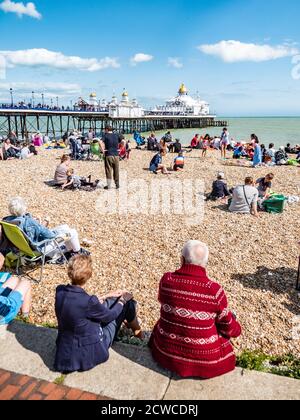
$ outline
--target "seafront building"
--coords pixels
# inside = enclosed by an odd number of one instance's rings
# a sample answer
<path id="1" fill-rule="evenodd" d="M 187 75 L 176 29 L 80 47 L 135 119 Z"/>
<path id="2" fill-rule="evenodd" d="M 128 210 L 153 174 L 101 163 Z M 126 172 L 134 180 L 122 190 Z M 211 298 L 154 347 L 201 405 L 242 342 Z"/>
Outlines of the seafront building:
<path id="1" fill-rule="evenodd" d="M 195 99 L 191 96 L 189 94 L 188 90 L 184 84 L 182 84 L 179 89 L 177 96 L 167 101 L 165 105 L 156 107 L 152 110 L 152 114 L 161 115 L 170 115 L 193 116 L 206 116 L 210 115 L 210 108 L 209 104 L 205 101 L 200 100 L 200 98 Z"/>
<path id="2" fill-rule="evenodd" d="M 101 134 L 108 123 L 114 129 L 129 134 L 135 131 L 143 132 L 165 130 L 193 128 L 198 130 L 202 128 L 227 126 L 227 121 L 216 121 L 216 115 L 211 115 L 209 103 L 190 95 L 186 86 L 182 83 L 176 96 L 166 101 L 166 103 L 147 110 L 142 107 L 136 99 L 130 99 L 128 92 L 124 89 L 120 100 L 114 95 L 110 101 L 98 100 L 96 92 L 92 92 L 87 99 L 80 97 L 75 104 L 71 101 L 71 107 L 50 106 L 45 104 L 35 106 L 31 103 L 26 105 L 3 104 L 0 108 L 0 136 L 13 131 L 19 138 L 28 138 L 30 132 L 40 132 L 55 138 L 62 136 L 66 132 L 76 130 L 84 133 L 90 129 Z"/>
<path id="3" fill-rule="evenodd" d="M 84 111 L 103 112 L 108 112 L 110 118 L 141 118 L 146 115 L 153 116 L 185 116 L 189 117 L 206 116 L 210 116 L 210 106 L 206 101 L 190 96 L 185 84 L 181 84 L 181 85 L 176 96 L 166 101 L 165 105 L 159 105 L 149 110 L 143 109 L 138 103 L 136 99 L 130 100 L 128 92 L 124 89 L 120 103 L 115 95 L 114 95 L 108 104 L 106 100 L 98 101 L 96 93 L 91 93 L 88 102 L 80 98 L 75 106 L 76 110 Z"/>

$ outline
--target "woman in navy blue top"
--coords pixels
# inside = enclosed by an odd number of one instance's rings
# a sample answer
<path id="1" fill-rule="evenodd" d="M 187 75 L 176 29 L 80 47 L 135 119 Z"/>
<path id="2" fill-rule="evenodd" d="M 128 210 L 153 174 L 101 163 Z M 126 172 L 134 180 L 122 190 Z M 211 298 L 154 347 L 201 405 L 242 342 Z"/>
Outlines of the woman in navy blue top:
<path id="1" fill-rule="evenodd" d="M 165 152 L 163 151 L 161 151 L 155 155 L 152 159 L 150 163 L 150 167 L 149 168 L 150 172 L 157 174 L 158 172 L 162 172 L 164 174 L 169 174 L 169 173 L 167 169 L 163 164 L 163 157 L 165 156 Z"/>
<path id="2" fill-rule="evenodd" d="M 109 349 L 112 345 L 123 323 L 133 330 L 135 336 L 142 339 L 143 335 L 137 318 L 136 303 L 130 293 L 119 291 L 106 296 L 99 300 L 96 296 L 90 296 L 82 288 L 92 276 L 92 262 L 90 256 L 78 255 L 71 259 L 68 270 L 68 274 L 73 284 L 66 286 L 57 287 L 55 308 L 58 321 L 58 329 L 57 348 L 55 362 L 55 370 L 60 372 L 67 373 L 78 371 L 87 371 L 107 361 L 109 357 Z"/>

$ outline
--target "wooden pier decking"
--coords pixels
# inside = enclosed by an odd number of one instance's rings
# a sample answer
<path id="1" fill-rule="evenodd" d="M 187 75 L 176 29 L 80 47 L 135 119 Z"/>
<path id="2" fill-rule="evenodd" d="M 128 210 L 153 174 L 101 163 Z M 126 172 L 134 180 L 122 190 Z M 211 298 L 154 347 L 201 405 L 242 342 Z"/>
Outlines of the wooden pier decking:
<path id="1" fill-rule="evenodd" d="M 140 132 L 192 128 L 198 129 L 212 127 L 225 127 L 228 125 L 227 121 L 217 121 L 215 116 L 194 116 L 172 115 L 146 115 L 140 118 L 111 118 L 107 112 L 67 111 L 69 110 L 47 110 L 19 109 L 15 109 L 0 109 L 0 133 L 4 133 L 15 132 L 17 136 L 24 138 L 28 138 L 30 133 L 38 132 L 52 136 L 55 138 L 73 130 L 77 130 L 83 132 L 92 129 L 97 133 L 101 133 L 104 129 L 106 125 L 110 125 L 115 129 L 126 134 L 131 134 L 136 130 Z"/>

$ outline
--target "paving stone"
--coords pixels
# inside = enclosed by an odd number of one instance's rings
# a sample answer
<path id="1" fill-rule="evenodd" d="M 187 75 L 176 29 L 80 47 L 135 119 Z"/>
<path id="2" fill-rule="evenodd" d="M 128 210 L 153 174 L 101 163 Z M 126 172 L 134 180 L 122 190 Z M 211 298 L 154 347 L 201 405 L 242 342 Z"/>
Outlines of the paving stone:
<path id="1" fill-rule="evenodd" d="M 191 380 L 182 380 L 175 378 L 168 372 L 162 369 L 153 361 L 149 349 L 145 348 L 129 346 L 117 343 L 110 353 L 110 360 L 105 364 L 97 367 L 89 372 L 71 374 L 66 377 L 64 384 L 74 390 L 53 384 L 54 380 L 60 375 L 52 370 L 55 352 L 55 343 L 57 332 L 50 329 L 40 328 L 16 322 L 7 328 L 5 340 L 1 339 L 0 366 L 0 395 L 2 399 L 20 399 L 37 398 L 44 395 L 48 399 L 66 399 L 69 395 L 96 399 L 109 398 L 113 399 L 146 400 L 160 400 L 164 398 L 168 400 L 187 400 L 220 399 L 224 400 L 269 399 L 300 399 L 300 381 L 267 374 L 236 369 L 233 373 L 209 381 Z M 19 378 L 15 373 L 25 375 Z"/>
<path id="2" fill-rule="evenodd" d="M 195 380 L 192 379 L 188 380 L 172 379 L 167 392 L 165 396 L 165 400 L 251 400 L 300 400 L 300 381 L 268 374 L 250 371 L 245 371 L 241 369 L 236 369 L 235 371 L 227 375 L 207 381 Z"/>
<path id="3" fill-rule="evenodd" d="M 82 389 L 85 391 L 106 396 L 113 399 L 146 400 L 159 400 L 163 398 L 169 383 L 170 378 L 170 374 L 157 366 L 154 362 L 148 350 L 143 348 L 124 345 L 118 343 L 110 353 L 110 360 L 105 364 L 97 367 L 89 372 L 69 374 L 65 381 L 65 385 L 76 388 Z"/>
<path id="4" fill-rule="evenodd" d="M 13 372 L 52 382 L 58 377 L 57 373 L 53 372 L 53 368 L 55 351 L 55 341 L 58 333 L 54 330 L 24 324 L 17 322 L 13 322 L 7 329 L 5 339 L 1 340 L 0 368 Z"/>

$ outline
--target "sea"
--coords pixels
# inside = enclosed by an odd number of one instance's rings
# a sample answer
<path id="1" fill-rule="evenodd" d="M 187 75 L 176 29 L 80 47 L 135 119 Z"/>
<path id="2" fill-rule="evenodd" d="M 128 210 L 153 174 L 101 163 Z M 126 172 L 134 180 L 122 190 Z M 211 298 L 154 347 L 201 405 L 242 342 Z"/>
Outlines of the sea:
<path id="1" fill-rule="evenodd" d="M 252 134 L 256 134 L 262 143 L 267 146 L 271 143 L 274 143 L 277 148 L 284 146 L 289 143 L 294 146 L 298 144 L 300 145 L 300 117 L 268 117 L 234 118 L 218 117 L 217 120 L 224 120 L 228 121 L 228 128 L 231 138 L 240 141 L 249 141 Z M 194 129 L 172 130 L 173 137 L 181 140 L 182 144 L 187 145 L 189 144 L 196 133 L 202 135 L 207 133 L 211 136 L 220 136 L 223 128 L 218 127 L 212 128 L 202 129 L 198 131 Z M 156 132 L 157 137 L 163 136 L 164 132 Z"/>
<path id="2" fill-rule="evenodd" d="M 294 146 L 300 143 L 300 117 L 258 117 L 244 118 L 246 117 L 228 118 L 225 116 L 218 116 L 217 120 L 224 120 L 228 121 L 228 128 L 230 133 L 230 137 L 239 141 L 249 141 L 251 134 L 256 134 L 259 138 L 262 144 L 267 146 L 271 143 L 274 143 L 277 148 L 284 146 L 288 143 L 292 144 Z M 196 130 L 198 129 L 186 129 L 172 130 L 173 137 L 180 139 L 183 145 L 189 145 L 192 139 L 196 133 L 203 135 L 207 133 L 211 136 L 220 136 L 222 129 L 220 126 L 215 128 L 211 128 Z M 166 133 L 162 131 L 156 133 L 157 137 L 160 138 Z M 8 133 L 0 132 L 3 137 Z M 64 130 L 68 129 L 64 123 Z M 1 131 L 1 117 L 0 119 L 0 131 Z M 144 136 L 149 135 L 146 132 Z M 40 132 L 43 132 L 42 127 Z"/>

